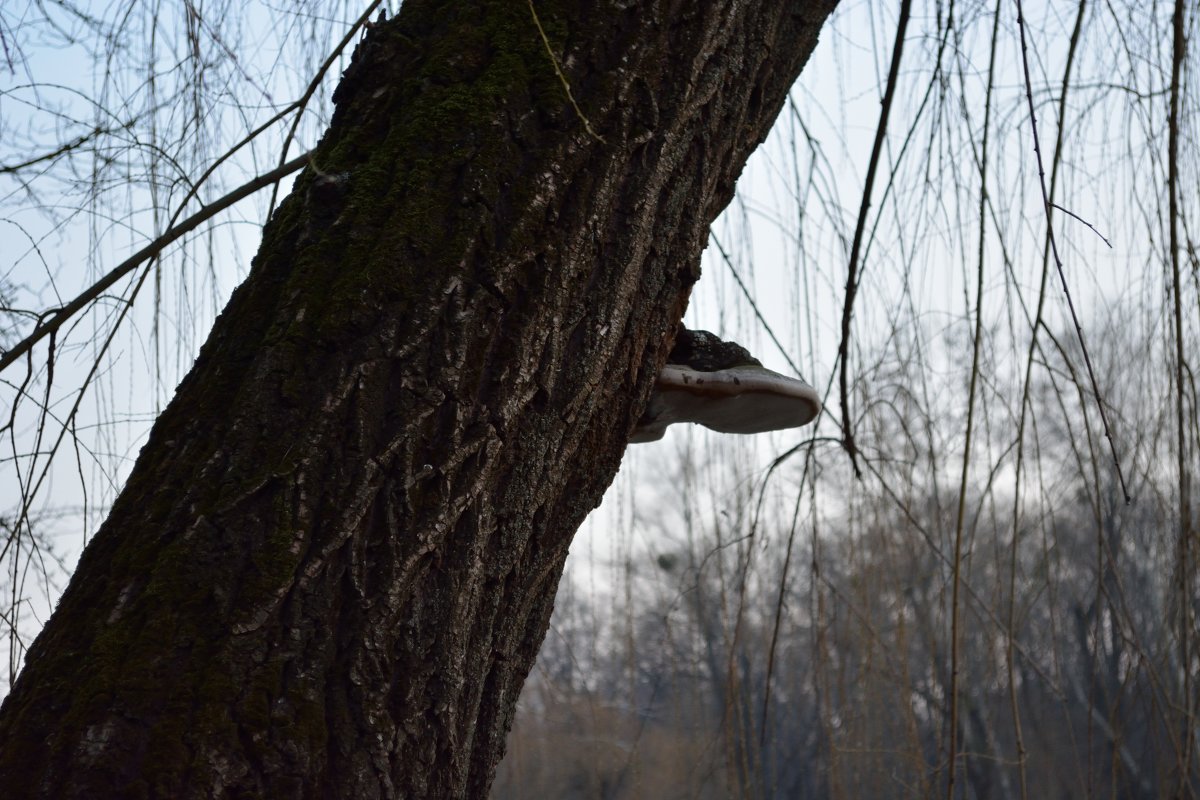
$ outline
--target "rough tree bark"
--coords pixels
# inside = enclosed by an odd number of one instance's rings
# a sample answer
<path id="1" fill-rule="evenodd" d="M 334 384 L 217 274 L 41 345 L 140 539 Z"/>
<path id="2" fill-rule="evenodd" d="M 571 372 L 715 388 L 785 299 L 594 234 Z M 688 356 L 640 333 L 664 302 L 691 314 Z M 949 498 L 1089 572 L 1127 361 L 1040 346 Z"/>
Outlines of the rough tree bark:
<path id="1" fill-rule="evenodd" d="M 235 293 L 175 398 L 157 423 L 108 519 L 90 546 L 0 713 L 0 781 L 5 797 L 485 797 L 502 750 L 516 699 L 544 635 L 569 542 L 610 482 L 682 315 L 711 220 L 727 202 L 745 158 L 766 135 L 834 0 L 733 0 L 713 3 L 538 0 L 538 15 L 556 57 L 552 60 L 527 3 L 516 0 L 407 0 L 399 16 L 370 30 L 335 94 L 336 114 L 313 162 L 267 226 L 249 277 Z M 568 101 L 556 62 L 580 108 Z"/>

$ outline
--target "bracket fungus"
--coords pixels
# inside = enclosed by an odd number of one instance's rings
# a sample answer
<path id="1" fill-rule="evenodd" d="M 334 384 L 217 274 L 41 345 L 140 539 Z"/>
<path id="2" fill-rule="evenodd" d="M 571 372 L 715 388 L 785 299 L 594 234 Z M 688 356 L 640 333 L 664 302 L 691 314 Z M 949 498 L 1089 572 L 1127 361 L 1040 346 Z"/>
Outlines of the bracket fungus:
<path id="1" fill-rule="evenodd" d="M 647 407 L 630 437 L 631 444 L 661 439 L 670 424 L 680 422 L 698 423 L 718 432 L 748 434 L 798 427 L 811 422 L 821 410 L 820 400 L 814 389 L 802 380 L 788 377 L 765 368 L 740 345 L 722 340 L 707 331 L 682 329 L 657 381 Z"/>

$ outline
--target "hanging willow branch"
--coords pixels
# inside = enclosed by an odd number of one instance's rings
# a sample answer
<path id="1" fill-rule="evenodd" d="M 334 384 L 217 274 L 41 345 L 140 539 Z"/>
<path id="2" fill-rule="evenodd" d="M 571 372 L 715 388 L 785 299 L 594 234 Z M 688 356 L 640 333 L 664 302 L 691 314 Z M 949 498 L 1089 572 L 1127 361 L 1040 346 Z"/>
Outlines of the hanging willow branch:
<path id="1" fill-rule="evenodd" d="M 847 367 L 852 312 L 859 282 L 859 256 L 865 234 L 867 214 L 870 207 L 872 191 L 882 151 L 889 116 L 897 85 L 906 29 L 911 15 L 911 0 L 902 0 L 891 64 L 865 183 L 848 265 L 848 271 L 841 325 L 841 338 L 838 354 L 840 365 L 839 379 L 843 440 L 843 445 L 850 457 L 856 477 L 861 478 L 862 474 L 858 461 L 849 406 Z"/>

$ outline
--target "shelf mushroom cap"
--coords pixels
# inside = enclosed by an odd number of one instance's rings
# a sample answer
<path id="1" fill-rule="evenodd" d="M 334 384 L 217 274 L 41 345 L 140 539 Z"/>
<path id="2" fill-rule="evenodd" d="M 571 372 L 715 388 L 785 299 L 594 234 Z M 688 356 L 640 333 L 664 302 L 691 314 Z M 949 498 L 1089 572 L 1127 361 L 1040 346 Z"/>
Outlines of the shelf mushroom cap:
<path id="1" fill-rule="evenodd" d="M 661 439 L 670 424 L 678 422 L 698 423 L 718 432 L 748 434 L 798 427 L 811 422 L 821 410 L 820 400 L 815 390 L 804 381 L 779 374 L 756 363 L 741 364 L 711 371 L 696 370 L 686 365 L 668 363 L 661 371 L 647 409 L 630 438 L 631 444 Z"/>

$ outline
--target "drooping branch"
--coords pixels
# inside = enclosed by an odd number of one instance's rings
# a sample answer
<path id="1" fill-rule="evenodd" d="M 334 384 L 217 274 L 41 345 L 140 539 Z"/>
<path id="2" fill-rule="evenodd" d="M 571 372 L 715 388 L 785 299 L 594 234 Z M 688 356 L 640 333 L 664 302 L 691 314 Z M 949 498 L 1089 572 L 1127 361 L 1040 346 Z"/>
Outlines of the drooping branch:
<path id="1" fill-rule="evenodd" d="M 63 306 L 43 313 L 49 316 L 12 347 L 0 355 L 0 372 L 8 368 L 45 338 L 54 334 L 68 321 L 112 286 L 139 266 L 159 254 L 168 246 L 223 211 L 256 192 L 298 171 L 308 162 L 312 154 L 306 153 L 262 174 L 215 201 L 206 205 L 180 223 L 170 228 L 123 261 Z"/>
<path id="2" fill-rule="evenodd" d="M 848 264 L 846 285 L 841 322 L 841 335 L 838 352 L 839 368 L 839 384 L 842 420 L 843 445 L 850 457 L 856 477 L 861 477 L 850 409 L 848 378 L 848 364 L 852 314 L 860 278 L 860 257 L 875 178 L 882 153 L 890 112 L 898 83 L 905 35 L 911 14 L 911 0 L 902 1 L 887 83 L 882 101 L 880 115 L 870 158 Z"/>

